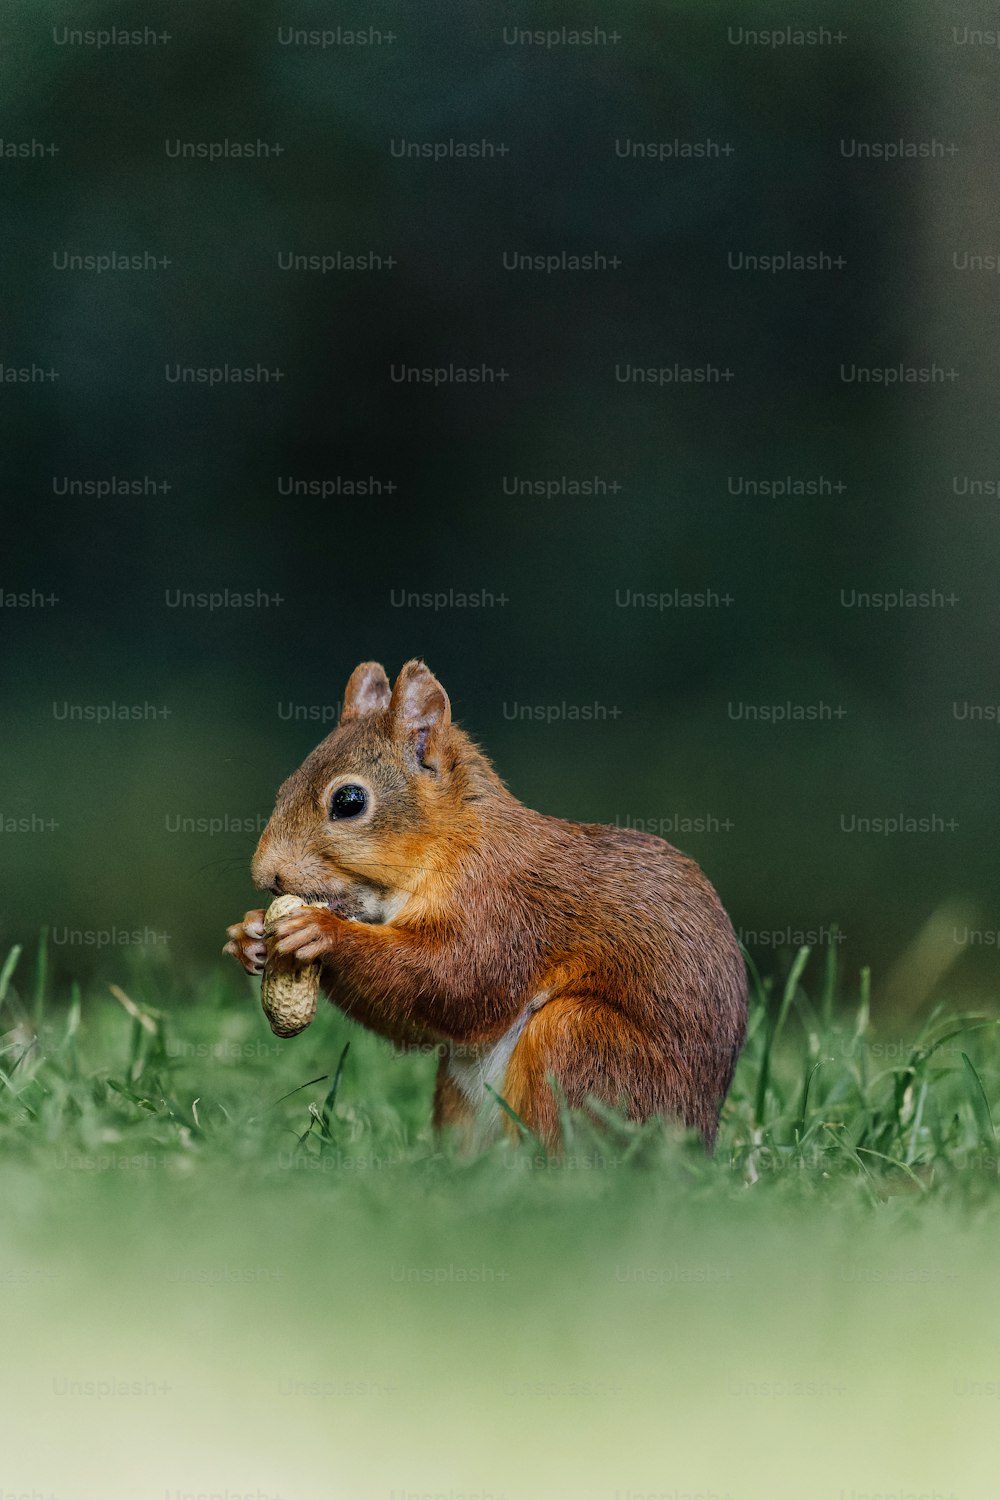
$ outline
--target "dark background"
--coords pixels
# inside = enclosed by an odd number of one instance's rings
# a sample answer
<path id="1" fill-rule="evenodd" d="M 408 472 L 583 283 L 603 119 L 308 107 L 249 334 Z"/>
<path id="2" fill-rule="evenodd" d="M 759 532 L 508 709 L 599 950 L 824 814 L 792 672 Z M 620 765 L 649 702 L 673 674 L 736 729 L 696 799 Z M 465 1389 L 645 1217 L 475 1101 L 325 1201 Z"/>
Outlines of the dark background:
<path id="1" fill-rule="evenodd" d="M 253 903 L 246 866 L 277 785 L 325 731 L 291 711 L 331 712 L 356 661 L 424 655 L 518 797 L 549 812 L 585 820 L 646 821 L 703 862 L 762 968 L 805 931 L 840 926 L 847 970 L 871 962 L 888 1004 L 919 1004 L 942 982 L 986 993 L 995 982 L 998 721 L 965 718 L 962 706 L 1000 703 L 995 638 L 997 495 L 958 493 L 967 480 L 997 480 L 996 275 L 957 268 L 953 256 L 998 251 L 995 96 L 1000 49 L 955 40 L 991 13 L 930 4 L 755 7 L 634 4 L 583 14 L 564 6 L 177 4 L 14 6 L 3 28 L 4 142 L 56 145 L 55 154 L 3 157 L 3 364 L 57 371 L 60 378 L 0 384 L 5 482 L 2 589 L 59 601 L 2 609 L 2 942 L 31 941 L 48 924 L 60 973 L 119 972 L 136 929 L 186 969 L 215 962 L 226 925 Z M 730 270 L 728 256 L 784 251 L 843 256 L 841 270 L 771 274 Z M 842 365 L 955 368 L 957 379 L 890 390 L 844 381 Z M 616 365 L 731 368 L 728 384 L 646 386 L 616 381 Z M 491 365 L 509 378 L 485 386 L 395 384 L 399 365 Z M 617 255 L 618 269 L 547 274 L 503 269 L 503 253 Z M 488 160 L 397 160 L 392 141 L 503 142 L 508 153 Z M 886 162 L 845 156 L 842 140 L 954 142 L 944 157 Z M 284 371 L 269 384 L 175 385 L 167 368 L 231 364 Z M 281 155 L 210 162 L 168 156 L 168 143 L 225 141 L 280 143 Z M 888 612 L 841 607 L 854 590 L 936 590 L 956 603 Z M 278 256 L 340 253 L 392 256 L 393 268 L 322 273 L 280 270 Z M 509 45 L 507 29 L 592 25 L 619 36 L 600 45 Z M 735 40 L 745 27 L 842 27 L 843 41 L 771 48 Z M 378 28 L 376 45 L 281 46 L 279 26 Z M 715 159 L 626 160 L 615 142 L 731 144 Z M 487 590 L 508 602 L 483 608 L 398 607 L 398 592 Z M 140 47 L 61 42 L 62 28 L 115 26 L 169 33 Z M 57 268 L 62 256 L 151 253 L 170 266 L 104 273 Z M 170 608 L 172 590 L 280 595 L 257 609 Z M 281 482 L 337 479 L 395 485 L 375 496 L 282 496 Z M 733 602 L 708 608 L 621 608 L 622 597 L 709 589 Z M 951 823 L 929 833 L 847 834 L 852 818 L 902 815 Z M 506 495 L 514 478 L 618 483 L 599 495 Z M 842 488 L 779 498 L 730 493 L 742 481 L 791 477 Z M 844 709 L 821 722 L 747 722 L 743 704 Z M 117 704 L 156 714 L 125 722 L 73 722 L 66 707 Z M 58 491 L 115 477 L 153 492 L 102 496 Z M 174 832 L 181 818 L 231 820 L 221 834 Z M 560 705 L 601 705 L 608 716 L 576 723 Z"/>

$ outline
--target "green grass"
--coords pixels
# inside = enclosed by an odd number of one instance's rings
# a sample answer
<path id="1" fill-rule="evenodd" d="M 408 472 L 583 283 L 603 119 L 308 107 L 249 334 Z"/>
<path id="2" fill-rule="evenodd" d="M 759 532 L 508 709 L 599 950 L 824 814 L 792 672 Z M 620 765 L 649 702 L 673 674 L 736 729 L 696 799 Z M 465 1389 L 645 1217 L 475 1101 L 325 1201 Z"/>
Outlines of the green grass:
<path id="1" fill-rule="evenodd" d="M 0 969 L 0 1142 L 6 1160 L 43 1166 L 54 1157 L 155 1153 L 161 1165 L 186 1176 L 227 1167 L 268 1173 L 290 1164 L 317 1163 L 335 1192 L 337 1154 L 375 1163 L 460 1177 L 463 1193 L 535 1172 L 544 1155 L 535 1141 L 516 1147 L 505 1136 L 473 1162 L 435 1140 L 428 1125 L 435 1059 L 395 1051 L 328 1009 L 311 1031 L 290 1042 L 272 1038 L 259 1008 L 259 984 L 216 974 L 185 995 L 162 967 L 135 965 L 123 984 L 101 984 L 84 998 L 75 984 L 64 998 L 49 995 L 44 939 L 31 977 L 17 948 Z M 840 993 L 832 948 L 809 992 L 810 950 L 802 948 L 778 984 L 753 972 L 748 1040 L 725 1108 L 715 1157 L 707 1158 L 694 1135 L 657 1121 L 640 1127 L 605 1109 L 600 1131 L 581 1115 L 566 1117 L 567 1161 L 544 1161 L 549 1178 L 592 1164 L 591 1176 L 609 1167 L 638 1176 L 663 1167 L 724 1198 L 747 1191 L 803 1193 L 876 1203 L 902 1190 L 924 1197 L 964 1188 L 988 1195 L 997 1176 L 997 1143 L 991 1105 L 1000 1087 L 1000 1019 L 938 1007 L 907 1037 L 879 1034 L 872 1025 L 869 974 Z M 576 1179 L 579 1192 L 601 1191 Z"/>
<path id="2" fill-rule="evenodd" d="M 5 1467 L 5 1489 L 69 1497 L 203 1494 L 401 1500 L 404 1495 L 539 1497 L 844 1497 L 937 1492 L 965 1500 L 988 1495 L 1000 1372 L 995 1353 L 1000 1294 L 992 1263 L 1000 1200 L 994 1115 L 1000 1084 L 1000 1022 L 943 1005 L 901 1037 L 872 1023 L 869 976 L 838 976 L 834 955 L 799 954 L 784 973 L 754 982 L 750 1031 L 712 1157 L 677 1127 L 570 1119 L 564 1161 L 503 1139 L 471 1159 L 435 1142 L 428 1123 L 435 1059 L 397 1053 L 328 1009 L 296 1040 L 273 1039 L 259 1008 L 259 986 L 223 968 L 188 987 L 169 966 L 131 961 L 114 982 L 54 992 L 43 945 L 36 956 L 10 955 L 0 973 L 0 1290 L 5 1336 L 0 1405 L 19 1422 L 26 1447 Z M 100 1468 L 110 1443 L 117 1457 L 114 1480 Z M 139 1394 L 87 1392 L 120 1381 Z"/>

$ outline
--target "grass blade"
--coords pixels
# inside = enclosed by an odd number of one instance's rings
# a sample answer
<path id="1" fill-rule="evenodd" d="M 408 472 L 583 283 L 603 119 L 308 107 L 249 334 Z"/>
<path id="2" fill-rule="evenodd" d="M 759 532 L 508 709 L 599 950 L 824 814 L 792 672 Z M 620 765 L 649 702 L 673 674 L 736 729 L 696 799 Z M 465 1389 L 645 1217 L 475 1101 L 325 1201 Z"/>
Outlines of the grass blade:
<path id="1" fill-rule="evenodd" d="M 541 1145 L 534 1133 L 526 1123 L 508 1103 L 490 1084 L 486 1082 L 485 1089 L 493 1097 L 507 1117 L 514 1123 L 522 1137 Z"/>
<path id="2" fill-rule="evenodd" d="M 0 1005 L 2 1005 L 6 997 L 11 978 L 22 951 L 21 945 L 14 945 L 8 954 L 0 971 Z"/>
<path id="3" fill-rule="evenodd" d="M 337 1065 L 331 1086 L 327 1094 L 321 1109 L 320 1118 L 321 1129 L 324 1140 L 333 1140 L 329 1127 L 331 1114 L 339 1088 L 343 1074 L 345 1062 L 350 1048 L 350 1040 L 344 1046 Z"/>
<path id="4" fill-rule="evenodd" d="M 324 1081 L 330 1075 L 321 1075 L 298 1086 L 280 1097 L 271 1104 L 268 1108 L 274 1108 L 279 1104 L 303 1089 L 307 1088 L 316 1083 Z"/>
<path id="5" fill-rule="evenodd" d="M 994 1145 L 996 1137 L 989 1103 L 979 1075 L 968 1054 L 963 1051 L 961 1055 L 966 1073 L 973 1110 L 981 1139 L 984 1144 Z"/>
<path id="6" fill-rule="evenodd" d="M 765 1036 L 756 1090 L 754 1111 L 755 1123 L 759 1126 L 763 1126 L 767 1092 L 771 1075 L 771 1057 L 774 1046 L 783 1026 L 810 953 L 810 948 L 804 945 L 798 951 L 788 974 L 777 1013 Z"/>
<path id="7" fill-rule="evenodd" d="M 47 986 L 48 964 L 48 927 L 42 926 L 40 933 L 38 951 L 34 1004 L 34 1014 L 36 1029 L 41 1023 Z"/>
<path id="8" fill-rule="evenodd" d="M 829 1028 L 832 1022 L 837 976 L 837 942 L 840 931 L 835 924 L 831 924 L 830 939 L 825 957 L 823 982 L 820 1000 L 820 1014 L 824 1027 Z"/>

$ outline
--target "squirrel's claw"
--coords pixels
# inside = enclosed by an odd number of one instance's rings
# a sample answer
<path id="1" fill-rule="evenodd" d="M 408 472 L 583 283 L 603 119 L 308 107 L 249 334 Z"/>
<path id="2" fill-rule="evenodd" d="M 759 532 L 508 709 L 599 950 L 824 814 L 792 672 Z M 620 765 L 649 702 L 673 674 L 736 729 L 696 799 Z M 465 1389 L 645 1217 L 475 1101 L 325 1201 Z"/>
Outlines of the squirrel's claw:
<path id="1" fill-rule="evenodd" d="M 246 914 L 243 921 L 227 927 L 227 936 L 229 940 L 223 948 L 223 953 L 234 956 L 248 974 L 255 975 L 262 974 L 266 957 L 266 946 L 263 935 L 263 911 L 253 911 Z"/>
<path id="2" fill-rule="evenodd" d="M 275 952 L 286 955 L 293 954 L 301 962 L 311 962 L 332 950 L 336 940 L 336 928 L 341 921 L 330 912 L 314 908 L 303 908 L 281 919 L 275 924 L 273 942 Z"/>

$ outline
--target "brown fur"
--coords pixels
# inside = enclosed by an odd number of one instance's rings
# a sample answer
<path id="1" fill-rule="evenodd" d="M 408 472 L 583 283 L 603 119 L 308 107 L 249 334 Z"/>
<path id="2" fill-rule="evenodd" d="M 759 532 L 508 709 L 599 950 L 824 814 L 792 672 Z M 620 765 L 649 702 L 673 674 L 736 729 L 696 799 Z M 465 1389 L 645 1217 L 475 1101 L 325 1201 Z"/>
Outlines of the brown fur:
<path id="1" fill-rule="evenodd" d="M 251 866 L 257 886 L 327 901 L 331 909 L 294 912 L 277 928 L 279 949 L 322 964 L 322 984 L 330 999 L 349 1015 L 401 1046 L 483 1043 L 498 1040 L 525 1010 L 535 1004 L 508 1062 L 502 1092 L 510 1106 L 550 1147 L 559 1144 L 558 1112 L 550 1078 L 572 1107 L 594 1096 L 640 1120 L 663 1114 L 697 1127 L 710 1145 L 745 1032 L 746 978 L 735 933 L 711 885 L 695 863 L 660 838 L 614 827 L 573 823 L 534 812 L 513 799 L 480 750 L 452 721 L 446 693 L 422 662 L 408 662 L 391 693 L 382 667 L 362 663 L 349 682 L 341 722 L 283 786 Z M 444 1057 L 439 1072 L 434 1118 L 440 1126 L 468 1121 L 470 1111 Z M 364 817 L 340 821 L 329 817 L 330 789 L 355 778 L 372 793 Z M 259 968 L 258 913 L 249 913 L 228 946 L 251 968 Z"/>

